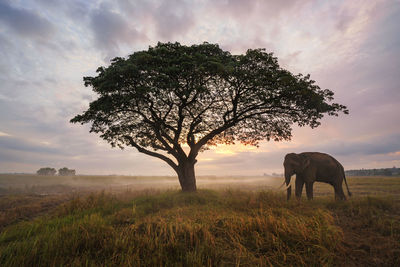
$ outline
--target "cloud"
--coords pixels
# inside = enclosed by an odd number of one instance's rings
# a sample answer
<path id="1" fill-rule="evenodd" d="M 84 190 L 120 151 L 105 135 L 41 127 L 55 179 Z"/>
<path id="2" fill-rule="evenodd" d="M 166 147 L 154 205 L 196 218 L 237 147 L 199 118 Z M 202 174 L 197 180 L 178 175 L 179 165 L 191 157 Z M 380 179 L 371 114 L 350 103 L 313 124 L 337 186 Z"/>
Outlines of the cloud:
<path id="1" fill-rule="evenodd" d="M 99 9 L 93 11 L 90 17 L 90 26 L 93 32 L 94 36 L 95 44 L 99 49 L 108 53 L 109 54 L 115 54 L 118 50 L 121 44 L 130 44 L 139 41 L 143 41 L 147 38 L 145 34 L 138 31 L 135 26 L 131 24 L 118 12 L 113 10 L 106 5 L 102 5 Z"/>
<path id="2" fill-rule="evenodd" d="M 155 23 L 157 35 L 159 36 L 161 40 L 170 41 L 174 41 L 171 39 L 179 35 L 184 35 L 194 26 L 195 22 L 195 13 L 192 12 L 193 7 L 185 1 L 179 0 L 174 0 L 170 1 L 162 1 L 160 5 L 156 9 L 154 16 L 153 16 Z"/>
<path id="3" fill-rule="evenodd" d="M 5 137 L 10 136 L 12 136 L 10 134 L 3 132 L 0 131 L 0 137 L 2 137 L 7 136 Z"/>
<path id="4" fill-rule="evenodd" d="M 49 10 L 50 9 L 58 15 L 66 15 L 75 21 L 81 22 L 85 20 L 87 16 L 88 12 L 91 8 L 91 6 L 95 5 L 97 1 L 74 0 L 65 1 L 63 0 L 35 0 L 40 4 L 42 8 Z"/>
<path id="5" fill-rule="evenodd" d="M 154 42 L 161 41 L 176 41 L 178 37 L 183 37 L 200 24 L 197 19 L 197 15 L 202 8 L 202 3 L 195 1 L 176 0 L 146 1 L 142 0 L 134 1 L 118 1 L 118 8 L 119 12 L 129 19 L 134 17 L 136 25 L 148 34 L 148 38 Z"/>
<path id="6" fill-rule="evenodd" d="M 314 147 L 320 151 L 326 151 L 333 154 L 338 155 L 348 156 L 353 155 L 371 155 L 388 154 L 393 153 L 400 150 L 400 134 L 381 135 L 364 140 L 360 141 L 356 140 L 332 140 L 327 144 Z"/>
<path id="7" fill-rule="evenodd" d="M 226 16 L 238 21 L 255 20 L 255 19 L 263 21 L 275 20 L 278 17 L 283 13 L 287 13 L 293 9 L 298 9 L 302 6 L 306 5 L 309 1 L 290 0 L 288 1 L 272 0 L 268 1 L 258 0 L 251 1 L 243 0 L 229 0 L 227 1 L 220 0 L 216 1 L 208 1 L 207 7 L 213 12 L 218 12 L 217 14 L 221 16 Z"/>
<path id="8" fill-rule="evenodd" d="M 27 9 L 17 8 L 10 5 L 6 2 L 0 2 L 0 20 L 6 25 L 14 32 L 23 37 L 27 37 L 35 39 L 43 39 L 50 38 L 55 31 L 53 24 L 45 18 L 36 12 Z"/>
<path id="9" fill-rule="evenodd" d="M 0 135 L 0 146 L 3 149 L 9 150 L 13 150 L 27 152 L 47 153 L 54 154 L 64 154 L 69 152 L 65 151 L 63 150 L 65 149 L 60 149 L 59 147 L 51 146 L 48 142 L 44 141 L 35 141 L 8 135 L 9 136 Z"/>
<path id="10" fill-rule="evenodd" d="M 354 19 L 356 15 L 356 14 L 351 13 L 349 10 L 345 9 L 344 9 L 337 12 L 337 18 L 336 25 L 337 29 L 338 29 L 343 32 L 347 30 L 351 24 L 351 23 Z"/>
<path id="11" fill-rule="evenodd" d="M 157 174 L 174 174 L 163 162 L 138 153 L 134 148 L 121 151 L 113 149 L 96 135 L 89 134 L 86 126 L 72 125 L 67 121 L 76 114 L 81 113 L 96 96 L 89 88 L 83 88 L 82 77 L 94 75 L 96 68 L 112 57 L 126 55 L 163 41 L 178 41 L 185 45 L 208 41 L 234 53 L 243 53 L 250 48 L 265 48 L 276 55 L 281 66 L 293 72 L 309 73 L 321 88 L 331 88 L 335 93 L 335 102 L 349 106 L 350 115 L 337 118 L 324 118 L 321 126 L 314 130 L 294 127 L 293 140 L 287 143 L 266 143 L 258 150 L 233 149 L 233 154 L 218 154 L 214 151 L 208 151 L 200 155 L 196 170 L 198 174 L 256 174 L 280 172 L 284 155 L 289 152 L 324 151 L 337 157 L 348 168 L 375 167 L 398 164 L 400 131 L 398 120 L 400 95 L 398 71 L 400 67 L 400 38 L 398 32 L 400 4 L 393 1 L 325 1 L 307 0 L 272 1 L 218 0 L 214 1 L 180 0 L 123 0 L 119 1 L 101 0 L 92 1 L 76 0 L 42 0 L 0 1 L 0 141 L 0 168 L 12 171 L 12 166 L 26 168 L 18 171 L 33 171 L 50 163 L 57 167 L 77 168 L 79 172 Z"/>

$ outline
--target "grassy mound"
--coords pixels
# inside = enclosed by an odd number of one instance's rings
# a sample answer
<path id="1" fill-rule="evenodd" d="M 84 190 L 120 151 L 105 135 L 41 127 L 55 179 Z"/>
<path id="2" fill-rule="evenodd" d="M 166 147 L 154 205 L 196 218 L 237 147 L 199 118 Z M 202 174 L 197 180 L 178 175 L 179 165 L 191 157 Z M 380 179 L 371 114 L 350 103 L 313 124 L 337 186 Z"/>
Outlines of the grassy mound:
<path id="1" fill-rule="evenodd" d="M 345 202 L 336 202 L 325 200 L 310 202 L 286 201 L 283 195 L 270 192 L 215 191 L 201 190 L 193 194 L 172 191 L 159 193 L 154 191 L 131 194 L 114 195 L 102 193 L 95 194 L 82 198 L 77 197 L 62 205 L 51 214 L 28 221 L 18 223 L 6 227 L 0 236 L 0 266 L 7 266 L 143 266 L 313 266 L 352 265 L 360 262 L 351 256 L 364 255 L 351 252 L 346 246 L 354 246 L 351 229 L 346 228 L 355 220 L 366 229 L 374 229 L 392 240 L 400 240 L 400 225 L 390 217 L 385 220 L 384 214 L 392 212 L 395 204 L 389 200 L 381 200 L 369 198 Z M 396 263 L 396 245 L 381 264 Z M 379 216 L 380 220 L 374 220 L 375 216 Z"/>

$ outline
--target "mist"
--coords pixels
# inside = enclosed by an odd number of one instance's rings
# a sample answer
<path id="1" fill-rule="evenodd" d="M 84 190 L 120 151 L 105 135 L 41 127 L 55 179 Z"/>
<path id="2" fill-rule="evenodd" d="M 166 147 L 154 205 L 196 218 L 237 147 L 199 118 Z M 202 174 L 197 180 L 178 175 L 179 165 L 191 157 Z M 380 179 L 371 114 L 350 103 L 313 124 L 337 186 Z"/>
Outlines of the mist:
<path id="1" fill-rule="evenodd" d="M 60 176 L 46 176 L 23 174 L 2 174 L 0 177 L 0 195 L 16 193 L 29 193 L 43 195 L 61 194 L 70 193 L 80 193 L 102 191 L 112 192 L 116 193 L 124 191 L 163 190 L 180 190 L 179 182 L 177 176 L 146 176 L 94 175 Z M 224 189 L 259 190 L 280 190 L 279 187 L 283 181 L 283 177 L 257 176 L 198 176 L 196 180 L 199 189 Z"/>

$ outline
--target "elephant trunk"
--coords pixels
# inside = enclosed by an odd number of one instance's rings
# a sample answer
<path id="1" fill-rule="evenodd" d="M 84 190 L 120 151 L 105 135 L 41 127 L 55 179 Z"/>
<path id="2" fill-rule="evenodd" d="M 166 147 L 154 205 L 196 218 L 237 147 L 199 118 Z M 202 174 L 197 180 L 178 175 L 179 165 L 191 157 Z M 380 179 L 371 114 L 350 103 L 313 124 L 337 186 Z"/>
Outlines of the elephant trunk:
<path id="1" fill-rule="evenodd" d="M 291 184 L 290 186 L 291 175 L 289 173 L 285 171 L 285 181 L 287 189 L 287 200 L 289 200 L 291 196 Z"/>

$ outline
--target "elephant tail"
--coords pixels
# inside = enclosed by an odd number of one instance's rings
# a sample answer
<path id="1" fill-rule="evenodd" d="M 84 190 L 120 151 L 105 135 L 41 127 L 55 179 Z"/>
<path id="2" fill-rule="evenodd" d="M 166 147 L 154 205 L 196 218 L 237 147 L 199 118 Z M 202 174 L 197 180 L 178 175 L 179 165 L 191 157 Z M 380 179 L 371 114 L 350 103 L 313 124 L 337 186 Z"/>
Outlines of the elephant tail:
<path id="1" fill-rule="evenodd" d="M 347 190 L 349 196 L 350 196 L 351 198 L 352 194 L 349 190 L 349 189 L 346 178 L 344 170 L 343 171 L 343 175 Z"/>

